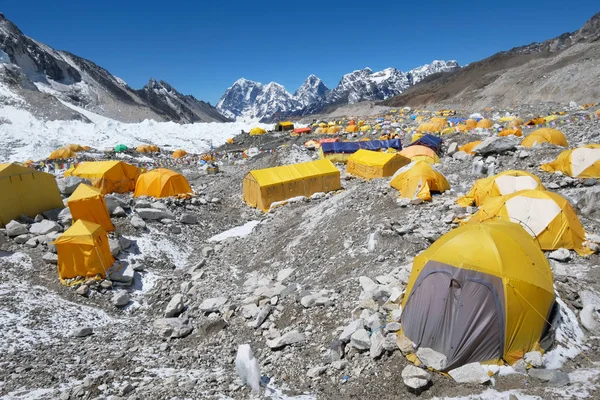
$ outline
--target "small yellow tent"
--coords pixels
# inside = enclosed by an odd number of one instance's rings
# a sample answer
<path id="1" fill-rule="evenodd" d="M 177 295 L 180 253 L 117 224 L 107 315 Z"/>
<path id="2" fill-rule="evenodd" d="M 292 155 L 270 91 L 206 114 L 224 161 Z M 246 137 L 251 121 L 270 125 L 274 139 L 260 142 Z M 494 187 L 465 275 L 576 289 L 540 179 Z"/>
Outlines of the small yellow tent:
<path id="1" fill-rule="evenodd" d="M 49 210 L 63 207 L 61 196 L 55 179 L 53 175 L 25 167 L 15 164 L 0 164 L 0 226 L 3 226 L 12 220 L 19 218 L 22 214 L 32 217 Z"/>
<path id="2" fill-rule="evenodd" d="M 283 122 L 278 122 L 274 127 L 274 131 L 286 131 L 293 130 L 294 128 L 294 124 L 290 121 L 285 121 Z"/>
<path id="3" fill-rule="evenodd" d="M 432 348 L 446 356 L 448 361 L 445 371 L 473 362 L 506 362 L 513 364 L 527 352 L 541 349 L 539 343 L 547 327 L 546 321 L 555 300 L 552 274 L 549 263 L 535 241 L 517 224 L 501 221 L 494 221 L 485 223 L 464 225 L 443 235 L 426 250 L 415 257 L 402 306 L 402 329 L 407 338 L 421 348 Z"/>
<path id="4" fill-rule="evenodd" d="M 61 279 L 68 279 L 78 277 L 86 277 L 99 275 L 105 278 L 108 269 L 113 265 L 114 259 L 111 253 L 106 233 L 100 225 L 88 221 L 78 220 L 54 242 L 58 256 L 58 274 Z"/>
<path id="5" fill-rule="evenodd" d="M 546 189 L 538 177 L 528 172 L 519 170 L 507 170 L 493 176 L 477 180 L 473 186 L 467 194 L 457 200 L 458 204 L 464 207 L 470 206 L 474 204 L 480 206 L 489 198 L 497 197 L 511 194 L 518 191 L 527 189 L 544 191 Z"/>
<path id="6" fill-rule="evenodd" d="M 182 158 L 186 156 L 187 156 L 187 152 L 185 150 L 181 149 L 176 149 L 172 154 L 172 158 L 177 159 Z"/>
<path id="7" fill-rule="evenodd" d="M 70 144 L 63 147 L 70 150 L 73 152 L 78 152 L 90 150 L 91 149 L 87 146 L 82 146 L 78 144 Z"/>
<path id="8" fill-rule="evenodd" d="M 136 151 L 142 153 L 146 153 L 159 152 L 159 150 L 158 146 L 150 144 L 145 144 L 147 145 L 139 145 L 136 149 Z"/>
<path id="9" fill-rule="evenodd" d="M 476 128 L 477 126 L 477 121 L 474 119 L 467 119 L 465 122 L 466 127 L 467 125 L 468 130 L 472 130 Z"/>
<path id="10" fill-rule="evenodd" d="M 585 236 L 584 229 L 571 205 L 565 198 L 554 192 L 535 190 L 522 190 L 503 196 L 487 199 L 476 214 L 470 219 L 468 223 L 475 223 L 492 219 L 500 219 L 521 224 L 530 235 L 535 238 L 543 250 L 554 250 L 560 248 L 573 249 L 580 253 L 585 254 L 583 243 Z"/>
<path id="11" fill-rule="evenodd" d="M 340 176 L 339 170 L 327 159 L 315 161 L 250 171 L 243 180 L 243 191 L 244 199 L 250 206 L 259 208 L 264 211 L 268 211 L 272 203 L 286 200 L 293 197 L 302 196 L 308 197 L 317 192 L 327 192 L 341 189 Z"/>
<path id="12" fill-rule="evenodd" d="M 96 223 L 100 225 L 105 231 L 109 232 L 114 230 L 106 204 L 104 197 L 100 189 L 81 183 L 68 199 L 68 205 L 74 220 L 82 220 Z"/>
<path id="13" fill-rule="evenodd" d="M 345 128 L 345 132 L 351 133 L 355 133 L 359 131 L 359 127 L 355 124 L 351 124 L 353 125 L 349 125 Z"/>
<path id="14" fill-rule="evenodd" d="M 440 162 L 439 158 L 435 151 L 426 146 L 418 145 L 413 145 L 406 147 L 400 151 L 401 155 L 410 159 L 413 161 L 425 161 L 430 164 L 435 164 Z"/>
<path id="15" fill-rule="evenodd" d="M 503 129 L 503 130 L 499 132 L 498 136 L 506 136 L 513 135 L 518 137 L 522 137 L 523 135 L 522 131 L 518 128 L 513 128 L 515 129 Z"/>
<path id="16" fill-rule="evenodd" d="M 371 130 L 372 129 L 370 125 L 363 125 L 360 127 L 360 131 L 362 132 L 366 132 Z"/>
<path id="17" fill-rule="evenodd" d="M 508 126 L 511 127 L 516 127 L 520 126 L 524 124 L 524 120 L 520 118 L 516 117 L 518 118 L 515 118 L 511 121 L 509 122 Z"/>
<path id="18" fill-rule="evenodd" d="M 560 153 L 556 160 L 541 166 L 541 169 L 547 172 L 552 172 L 559 171 L 572 177 L 583 178 L 600 178 L 600 144 L 590 144 L 574 149 L 567 150 Z"/>
<path id="19" fill-rule="evenodd" d="M 472 141 L 474 142 L 470 142 L 458 148 L 459 151 L 463 151 L 467 153 L 467 154 L 474 155 L 473 149 L 483 141 Z"/>
<path id="20" fill-rule="evenodd" d="M 76 153 L 73 151 L 67 148 L 60 148 L 58 149 L 53 151 L 48 158 L 48 160 L 62 159 L 66 159 L 76 157 Z"/>
<path id="21" fill-rule="evenodd" d="M 547 121 L 545 119 L 541 117 L 536 117 L 538 118 L 534 118 L 524 123 L 524 125 L 529 126 L 531 126 L 543 124 Z"/>
<path id="22" fill-rule="evenodd" d="M 336 134 L 341 131 L 341 126 L 337 126 L 333 125 L 335 126 L 330 126 L 327 130 L 327 134 Z"/>
<path id="23" fill-rule="evenodd" d="M 134 197 L 147 196 L 156 197 L 158 198 L 191 194 L 193 192 L 186 178 L 177 172 L 162 168 L 158 168 L 142 174 L 138 178 L 135 189 Z"/>
<path id="24" fill-rule="evenodd" d="M 410 163 L 411 161 L 397 153 L 386 153 L 360 149 L 348 158 L 346 172 L 369 180 L 375 178 L 388 177 L 393 175 L 401 167 Z"/>
<path id="25" fill-rule="evenodd" d="M 431 132 L 435 133 L 440 132 L 447 127 L 447 118 L 435 117 L 428 122 L 422 123 L 418 127 L 417 131 L 423 133 L 427 132 Z"/>
<path id="26" fill-rule="evenodd" d="M 249 134 L 253 136 L 256 135 L 261 135 L 266 133 L 266 130 L 262 128 L 258 127 L 255 127 L 250 130 Z"/>
<path id="27" fill-rule="evenodd" d="M 549 143 L 559 146 L 568 146 L 567 139 L 561 131 L 555 129 L 549 128 L 542 128 L 532 132 L 532 133 L 523 139 L 521 145 L 525 147 L 532 147 L 536 144 Z"/>
<path id="28" fill-rule="evenodd" d="M 120 193 L 125 193 L 134 190 L 136 181 L 141 171 L 136 167 L 121 161 L 95 161 L 93 162 L 83 162 L 76 167 L 65 172 L 64 176 L 76 176 L 90 180 L 93 186 L 101 189 L 103 194 L 111 193 L 115 192 Z"/>
<path id="29" fill-rule="evenodd" d="M 424 161 L 417 161 L 403 167 L 397 171 L 390 182 L 390 186 L 400 191 L 400 197 L 409 198 L 419 198 L 425 201 L 431 201 L 431 192 L 443 192 L 450 189 L 450 186 L 444 175 L 437 171 L 428 163 Z"/>
<path id="30" fill-rule="evenodd" d="M 485 118 L 478 121 L 476 126 L 477 128 L 488 129 L 492 127 L 493 126 L 493 122 L 490 120 Z"/>

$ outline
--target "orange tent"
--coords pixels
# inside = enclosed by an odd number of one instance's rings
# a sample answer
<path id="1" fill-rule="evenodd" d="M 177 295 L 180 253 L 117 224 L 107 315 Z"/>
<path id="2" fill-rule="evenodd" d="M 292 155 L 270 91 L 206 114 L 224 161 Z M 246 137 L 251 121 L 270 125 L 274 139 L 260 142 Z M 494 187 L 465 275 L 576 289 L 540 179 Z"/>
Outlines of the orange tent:
<path id="1" fill-rule="evenodd" d="M 504 130 L 500 131 L 499 136 L 507 136 L 512 135 L 520 137 L 524 135 L 523 134 L 521 130 L 517 127 L 518 128 L 510 129 L 502 129 Z"/>
<path id="2" fill-rule="evenodd" d="M 467 153 L 467 154 L 474 155 L 473 149 L 483 141 L 472 141 L 474 142 L 470 142 L 464 145 L 459 147 L 459 151 L 463 151 Z"/>
<path id="3" fill-rule="evenodd" d="M 173 158 L 178 159 L 186 156 L 187 154 L 188 153 L 184 150 L 182 149 L 178 149 L 174 151 L 172 155 Z"/>

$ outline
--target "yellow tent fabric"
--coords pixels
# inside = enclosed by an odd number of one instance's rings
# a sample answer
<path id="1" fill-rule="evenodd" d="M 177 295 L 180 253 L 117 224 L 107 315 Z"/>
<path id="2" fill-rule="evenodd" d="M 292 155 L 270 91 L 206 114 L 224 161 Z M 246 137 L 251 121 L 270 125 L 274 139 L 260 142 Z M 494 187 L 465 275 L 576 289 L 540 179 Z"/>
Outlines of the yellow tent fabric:
<path id="1" fill-rule="evenodd" d="M 251 135 L 261 135 L 266 133 L 266 130 L 262 128 L 259 127 L 255 127 L 251 129 L 249 133 Z"/>
<path id="2" fill-rule="evenodd" d="M 360 149 L 349 157 L 347 163 L 346 172 L 350 173 L 368 180 L 375 178 L 388 177 L 393 175 L 401 167 L 411 162 L 408 158 L 404 157 L 397 153 L 387 153 Z"/>
<path id="3" fill-rule="evenodd" d="M 172 154 L 172 158 L 177 159 L 187 156 L 187 152 L 185 150 L 181 149 L 176 149 Z"/>
<path id="4" fill-rule="evenodd" d="M 357 125 L 353 124 L 352 125 L 348 125 L 345 129 L 345 132 L 351 133 L 355 133 L 359 131 L 359 127 Z"/>
<path id="5" fill-rule="evenodd" d="M 360 131 L 363 132 L 370 131 L 372 129 L 370 125 L 363 125 L 360 127 Z"/>
<path id="6" fill-rule="evenodd" d="M 79 152 L 89 150 L 89 147 L 85 146 L 82 146 L 78 144 L 70 144 L 63 147 L 70 150 L 73 152 Z"/>
<path id="7" fill-rule="evenodd" d="M 160 198 L 173 196 L 193 194 L 193 192 L 187 180 L 183 175 L 171 170 L 163 168 L 158 168 L 142 174 L 139 177 L 135 186 L 134 197 L 147 196 Z"/>
<path id="8" fill-rule="evenodd" d="M 465 124 L 459 124 L 454 127 L 454 131 L 463 132 L 469 130 L 468 126 Z"/>
<path id="9" fill-rule="evenodd" d="M 358 126 L 362 126 L 361 127 L 365 125 L 365 122 L 363 120 L 359 120 L 358 122 Z"/>
<path id="10" fill-rule="evenodd" d="M 68 199 L 68 206 L 72 214 L 73 220 L 82 220 L 96 223 L 101 226 L 105 231 L 109 232 L 114 230 L 103 194 L 100 189 L 81 183 Z"/>
<path id="11" fill-rule="evenodd" d="M 443 192 L 450 189 L 450 186 L 444 175 L 434 169 L 431 165 L 424 161 L 416 161 L 403 167 L 397 171 L 390 182 L 390 186 L 400 191 L 400 197 L 409 198 L 419 198 L 425 201 L 431 201 L 431 192 Z"/>
<path id="12" fill-rule="evenodd" d="M 506 136 L 513 135 L 518 137 L 522 137 L 523 135 L 522 130 L 518 128 L 515 128 L 511 129 L 503 129 L 503 130 L 499 132 L 498 136 Z"/>
<path id="13" fill-rule="evenodd" d="M 146 153 L 159 152 L 159 150 L 158 146 L 150 144 L 145 144 L 147 145 L 139 145 L 136 149 L 136 151 L 142 153 Z"/>
<path id="14" fill-rule="evenodd" d="M 477 126 L 477 121 L 474 119 L 467 119 L 465 122 L 466 127 L 467 125 L 468 130 L 472 130 L 476 128 Z"/>
<path id="15" fill-rule="evenodd" d="M 541 181 L 538 177 L 528 172 L 520 170 L 507 170 L 490 177 L 488 177 L 477 180 L 473 186 L 467 194 L 457 200 L 457 204 L 465 207 L 474 205 L 481 206 L 487 199 L 511 194 L 518 191 L 527 189 L 538 190 L 542 191 L 546 190 Z"/>
<path id="16" fill-rule="evenodd" d="M 546 327 L 546 320 L 555 301 L 552 272 L 549 263 L 535 241 L 518 224 L 502 221 L 464 225 L 445 234 L 422 253 L 415 257 L 402 305 L 403 313 L 403 331 L 410 340 L 418 342 L 423 338 L 415 337 L 415 333 L 424 328 L 413 325 L 422 318 L 428 318 L 427 324 L 440 324 L 438 334 L 429 336 L 432 341 L 421 344 L 433 348 L 444 345 L 440 342 L 450 343 L 450 336 L 459 335 L 451 341 L 463 345 L 468 341 L 477 346 L 469 347 L 465 358 L 460 359 L 462 364 L 473 362 L 507 362 L 512 365 L 527 352 L 540 349 L 539 342 Z M 500 343 L 490 343 L 488 338 L 475 336 L 486 333 L 485 324 L 494 324 L 492 330 L 500 330 L 499 334 L 494 336 Z M 460 299 L 461 306 L 437 306 L 431 304 L 443 299 Z M 430 285 L 441 277 L 449 284 L 442 284 L 435 289 Z M 481 351 L 479 345 L 497 351 L 496 355 L 491 357 L 489 352 Z M 448 355 L 450 368 L 455 368 L 454 361 L 455 351 Z M 460 320 L 467 315 L 471 317 L 467 320 Z M 427 312 L 428 304 L 432 308 Z"/>
<path id="17" fill-rule="evenodd" d="M 545 119 L 541 117 L 536 117 L 538 118 L 534 118 L 524 123 L 524 125 L 529 126 L 531 126 L 543 124 L 547 121 Z"/>
<path id="18" fill-rule="evenodd" d="M 36 215 L 49 210 L 63 207 L 61 196 L 55 179 L 53 175 L 18 165 L 14 164 L 0 164 L 0 226 L 3 226 L 12 220 L 19 218 L 22 214 L 31 217 L 35 217 Z"/>
<path id="19" fill-rule="evenodd" d="M 556 160 L 541 166 L 542 171 L 553 172 L 559 171 L 572 177 L 581 178 L 600 178 L 600 144 L 590 144 L 574 149 L 566 150 L 559 154 Z"/>
<path id="20" fill-rule="evenodd" d="M 489 198 L 485 201 L 477 213 L 468 222 L 475 223 L 492 219 L 501 219 L 521 224 L 530 235 L 535 238 L 543 250 L 554 250 L 560 248 L 573 249 L 585 255 L 583 243 L 585 236 L 584 229 L 571 205 L 565 198 L 554 192 L 535 190 L 522 190 L 504 196 Z"/>
<path id="21" fill-rule="evenodd" d="M 58 149 L 53 151 L 48 158 L 50 160 L 61 159 L 65 159 L 69 158 L 76 157 L 76 153 L 73 151 L 67 148 L 60 148 Z"/>
<path id="22" fill-rule="evenodd" d="M 428 147 L 419 145 L 413 145 L 404 148 L 399 152 L 401 155 L 410 159 L 413 161 L 418 161 L 420 160 L 428 162 L 430 164 L 435 164 L 440 162 L 438 155 L 433 150 Z"/>
<path id="23" fill-rule="evenodd" d="M 286 200 L 293 197 L 302 196 L 308 197 L 317 192 L 327 192 L 341 189 L 340 172 L 327 158 L 315 161 L 250 171 L 243 180 L 243 191 L 244 199 L 250 206 L 258 208 L 264 211 L 268 211 L 272 203 Z"/>
<path id="24" fill-rule="evenodd" d="M 100 275 L 106 278 L 106 272 L 114 264 L 114 259 L 111 253 L 106 233 L 100 225 L 88 221 L 78 220 L 54 242 L 58 256 L 58 274 L 61 279 L 68 279 L 78 277 L 86 277 Z"/>
<path id="25" fill-rule="evenodd" d="M 520 126 L 524 124 L 524 120 L 521 118 L 517 118 L 519 117 L 515 118 L 511 121 L 509 122 L 508 126 L 511 127 L 516 127 Z"/>
<path id="26" fill-rule="evenodd" d="M 447 127 L 447 122 L 446 118 L 434 117 L 429 122 L 421 123 L 417 129 L 419 132 L 423 133 L 427 132 L 431 132 L 435 133 L 440 132 Z"/>
<path id="27" fill-rule="evenodd" d="M 336 125 L 329 127 L 327 130 L 327 134 L 336 134 L 341 131 L 341 126 L 334 126 Z"/>
<path id="28" fill-rule="evenodd" d="M 463 151 L 467 153 L 467 154 L 474 155 L 473 149 L 483 141 L 472 141 L 474 142 L 470 142 L 464 145 L 459 147 L 459 151 Z"/>
<path id="29" fill-rule="evenodd" d="M 316 129 L 315 133 L 318 134 L 326 134 L 328 130 L 328 128 L 324 127 L 320 127 Z"/>
<path id="30" fill-rule="evenodd" d="M 561 131 L 555 129 L 549 128 L 542 128 L 534 131 L 529 135 L 522 140 L 521 145 L 525 147 L 533 147 L 534 144 L 549 143 L 559 146 L 568 146 L 567 139 Z"/>
<path id="31" fill-rule="evenodd" d="M 328 126 L 331 127 L 336 125 L 336 122 L 332 121 L 330 121 L 329 123 L 328 121 Z"/>
<path id="32" fill-rule="evenodd" d="M 76 176 L 90 180 L 93 186 L 101 189 L 102 194 L 117 192 L 118 193 L 126 193 L 135 189 L 135 183 L 141 171 L 136 167 L 121 161 L 95 161 L 93 162 L 83 162 L 73 169 L 67 170 L 64 175 L 67 176 Z"/>
<path id="33" fill-rule="evenodd" d="M 550 115 L 543 117 L 545 121 L 545 122 L 549 122 L 555 120 L 559 118 L 558 115 Z"/>
<path id="34" fill-rule="evenodd" d="M 478 121 L 476 127 L 479 128 L 488 129 L 492 127 L 493 126 L 493 122 L 490 120 L 485 118 Z"/>

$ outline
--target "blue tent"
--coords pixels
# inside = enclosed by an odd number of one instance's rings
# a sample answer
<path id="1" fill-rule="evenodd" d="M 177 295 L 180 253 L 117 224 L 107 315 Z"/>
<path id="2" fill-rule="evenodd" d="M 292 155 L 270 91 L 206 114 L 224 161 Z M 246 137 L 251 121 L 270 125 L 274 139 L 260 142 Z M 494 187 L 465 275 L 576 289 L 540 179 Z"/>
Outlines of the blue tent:
<path id="1" fill-rule="evenodd" d="M 442 142 L 442 138 L 428 134 L 426 134 L 421 137 L 410 144 L 407 147 L 415 145 L 419 145 L 427 147 L 433 150 L 437 153 L 439 153 L 441 149 Z"/>
<path id="2" fill-rule="evenodd" d="M 456 124 L 461 123 L 465 121 L 466 121 L 466 119 L 461 117 L 453 117 L 451 118 L 447 118 L 448 121 Z"/>
<path id="3" fill-rule="evenodd" d="M 376 140 L 370 141 L 348 142 L 339 142 L 321 143 L 321 149 L 324 154 L 337 153 L 350 154 L 354 153 L 360 149 L 363 149 L 377 151 L 383 149 L 392 148 L 398 150 L 402 150 L 402 145 L 400 139 L 392 139 L 388 140 Z"/>

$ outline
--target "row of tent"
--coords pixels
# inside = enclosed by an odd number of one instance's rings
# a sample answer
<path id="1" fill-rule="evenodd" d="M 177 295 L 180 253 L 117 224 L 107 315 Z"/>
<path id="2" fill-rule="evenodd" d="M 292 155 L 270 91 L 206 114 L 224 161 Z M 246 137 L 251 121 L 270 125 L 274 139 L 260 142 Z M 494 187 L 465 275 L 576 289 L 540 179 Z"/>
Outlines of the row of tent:
<path id="1" fill-rule="evenodd" d="M 88 151 L 92 149 L 88 146 L 82 146 L 78 144 L 69 144 L 53 151 L 47 159 L 50 160 L 62 160 L 77 157 L 78 152 Z M 151 144 L 143 144 L 136 147 L 136 152 L 141 153 L 156 153 L 160 152 L 160 148 L 158 146 Z M 187 156 L 188 154 L 184 149 L 177 149 L 172 152 L 171 156 L 175 159 L 181 158 Z M 123 144 L 117 144 L 114 149 L 117 153 L 123 152 L 128 150 L 127 146 Z"/>

